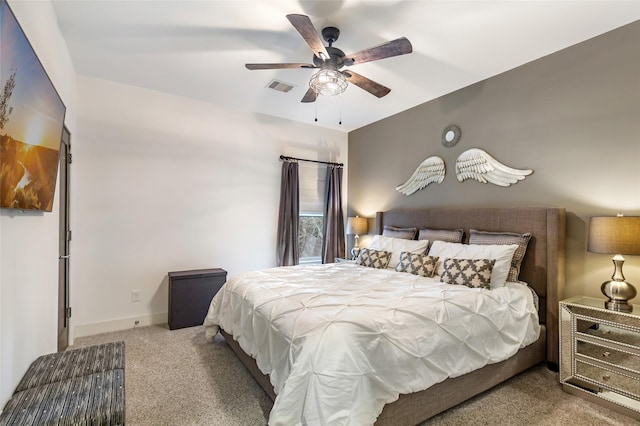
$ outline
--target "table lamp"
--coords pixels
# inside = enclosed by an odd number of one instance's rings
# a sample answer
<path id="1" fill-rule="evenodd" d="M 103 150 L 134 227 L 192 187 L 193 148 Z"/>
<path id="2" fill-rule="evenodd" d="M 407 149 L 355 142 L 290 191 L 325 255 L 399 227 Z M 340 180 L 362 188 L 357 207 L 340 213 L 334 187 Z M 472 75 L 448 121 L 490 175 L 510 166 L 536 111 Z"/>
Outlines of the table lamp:
<path id="1" fill-rule="evenodd" d="M 612 259 L 615 269 L 610 281 L 605 281 L 601 287 L 601 291 L 609 299 L 604 303 L 607 309 L 624 312 L 631 312 L 633 307 L 628 301 L 636 296 L 637 292 L 631 283 L 626 282 L 622 270 L 624 259 L 623 255 L 640 255 L 640 217 L 636 216 L 626 217 L 621 214 L 615 217 L 590 217 L 589 227 L 588 252 L 614 254 Z"/>
<path id="2" fill-rule="evenodd" d="M 357 216 L 355 217 L 349 217 L 347 223 L 347 235 L 354 235 L 355 242 L 353 247 L 351 251 L 352 259 L 356 259 L 360 251 L 358 244 L 359 234 L 363 234 L 367 233 L 368 229 L 368 223 L 367 218 Z"/>

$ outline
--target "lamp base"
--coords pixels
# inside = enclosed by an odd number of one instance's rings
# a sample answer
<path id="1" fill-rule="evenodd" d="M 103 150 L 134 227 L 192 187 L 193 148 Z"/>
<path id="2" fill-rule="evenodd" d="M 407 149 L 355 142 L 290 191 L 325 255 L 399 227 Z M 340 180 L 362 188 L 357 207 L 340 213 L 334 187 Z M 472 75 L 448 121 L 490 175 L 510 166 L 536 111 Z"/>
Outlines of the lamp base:
<path id="1" fill-rule="evenodd" d="M 626 301 L 622 302 L 611 300 L 605 302 L 605 308 L 609 310 L 621 312 L 632 312 L 634 307 L 627 302 Z"/>
<path id="2" fill-rule="evenodd" d="M 352 260 L 356 260 L 360 252 L 360 248 L 358 246 L 354 246 L 351 250 Z"/>
<path id="3" fill-rule="evenodd" d="M 633 306 L 627 302 L 628 300 L 633 299 L 637 293 L 635 288 L 629 283 L 623 280 L 611 280 L 603 283 L 601 287 L 602 292 L 609 300 L 605 302 L 605 307 L 610 310 L 622 312 L 633 312 Z"/>

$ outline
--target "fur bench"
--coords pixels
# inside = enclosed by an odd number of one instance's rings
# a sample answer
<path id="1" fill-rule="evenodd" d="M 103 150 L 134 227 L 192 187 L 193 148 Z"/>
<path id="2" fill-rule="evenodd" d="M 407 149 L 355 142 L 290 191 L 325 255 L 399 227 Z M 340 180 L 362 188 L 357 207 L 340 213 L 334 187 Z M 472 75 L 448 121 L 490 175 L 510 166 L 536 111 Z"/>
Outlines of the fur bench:
<path id="1" fill-rule="evenodd" d="M 13 395 L 0 415 L 0 426 L 11 425 L 125 425 L 125 406 L 124 393 L 125 351 L 124 342 L 120 341 L 41 356 L 32 363 L 18 385 Z"/>

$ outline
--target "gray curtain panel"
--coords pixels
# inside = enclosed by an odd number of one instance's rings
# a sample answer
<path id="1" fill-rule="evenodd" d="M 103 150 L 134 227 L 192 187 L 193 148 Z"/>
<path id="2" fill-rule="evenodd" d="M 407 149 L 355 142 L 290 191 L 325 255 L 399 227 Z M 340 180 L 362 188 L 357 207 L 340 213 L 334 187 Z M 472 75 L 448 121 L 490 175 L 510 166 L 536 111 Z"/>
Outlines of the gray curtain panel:
<path id="1" fill-rule="evenodd" d="M 282 165 L 282 169 L 280 201 L 277 236 L 277 262 L 279 266 L 286 266 L 297 265 L 299 262 L 298 239 L 299 231 L 299 187 L 298 162 L 285 160 Z"/>
<path id="2" fill-rule="evenodd" d="M 345 234 L 344 219 L 342 205 L 342 195 L 341 191 L 343 170 L 341 166 L 328 165 L 326 174 L 325 205 L 323 228 L 322 257 L 322 263 L 333 263 L 337 257 L 341 258 L 345 258 Z"/>

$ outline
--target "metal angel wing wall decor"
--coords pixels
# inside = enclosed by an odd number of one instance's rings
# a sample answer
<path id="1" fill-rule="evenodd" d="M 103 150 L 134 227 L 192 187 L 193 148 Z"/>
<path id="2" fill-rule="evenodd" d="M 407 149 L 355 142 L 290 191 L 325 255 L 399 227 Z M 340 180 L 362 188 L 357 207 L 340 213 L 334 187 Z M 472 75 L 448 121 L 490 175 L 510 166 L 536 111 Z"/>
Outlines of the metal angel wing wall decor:
<path id="1" fill-rule="evenodd" d="M 456 161 L 456 173 L 458 181 L 462 182 L 467 179 L 474 179 L 482 183 L 490 183 L 501 186 L 506 187 L 525 179 L 525 177 L 533 173 L 533 170 L 522 170 L 509 167 L 496 160 L 484 150 L 476 148 L 472 148 L 460 154 Z"/>
<path id="2" fill-rule="evenodd" d="M 456 161 L 456 174 L 458 181 L 462 182 L 467 179 L 473 179 L 482 183 L 490 183 L 500 186 L 507 187 L 522 180 L 527 176 L 533 173 L 533 170 L 525 169 L 514 169 L 501 163 L 483 150 L 478 148 L 472 148 L 459 155 Z M 445 162 L 440 156 L 431 156 L 424 160 L 405 183 L 394 188 L 406 196 L 410 195 L 432 183 L 442 183 L 445 176 Z"/>
<path id="3" fill-rule="evenodd" d="M 445 174 L 445 164 L 443 159 L 438 156 L 431 156 L 424 160 L 405 183 L 394 188 L 401 193 L 408 196 L 434 182 L 440 183 L 444 180 Z"/>

